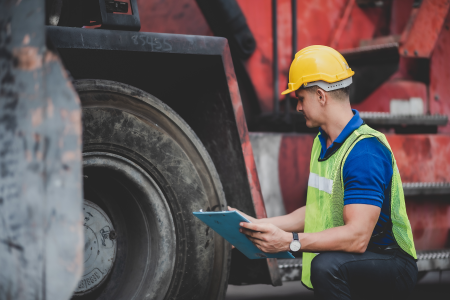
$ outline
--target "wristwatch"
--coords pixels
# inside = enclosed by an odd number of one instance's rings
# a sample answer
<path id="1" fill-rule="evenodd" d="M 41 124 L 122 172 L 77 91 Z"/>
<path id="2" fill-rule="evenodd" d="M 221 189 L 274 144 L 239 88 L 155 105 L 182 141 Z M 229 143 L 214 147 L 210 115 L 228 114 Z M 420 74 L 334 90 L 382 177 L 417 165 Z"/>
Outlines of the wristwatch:
<path id="1" fill-rule="evenodd" d="M 294 252 L 296 252 L 300 250 L 301 246 L 301 244 L 298 237 L 298 233 L 293 232 L 293 239 L 291 243 L 290 244 L 290 250 Z"/>

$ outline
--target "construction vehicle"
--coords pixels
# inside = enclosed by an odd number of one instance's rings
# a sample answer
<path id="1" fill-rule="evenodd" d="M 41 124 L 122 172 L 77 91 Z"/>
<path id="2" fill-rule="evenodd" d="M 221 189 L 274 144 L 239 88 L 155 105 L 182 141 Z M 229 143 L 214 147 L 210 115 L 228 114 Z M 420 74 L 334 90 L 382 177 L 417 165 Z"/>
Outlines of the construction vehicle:
<path id="1" fill-rule="evenodd" d="M 301 258 L 287 261 L 271 259 L 249 260 L 193 216 L 192 211 L 226 210 L 229 205 L 257 218 L 288 213 L 305 204 L 311 145 L 317 129 L 307 129 L 303 117 L 294 110 L 296 100 L 290 95 L 281 97 L 280 92 L 286 85 L 289 64 L 296 51 L 312 44 L 330 45 L 340 51 L 356 73 L 351 90 L 352 106 L 360 111 L 364 122 L 386 134 L 397 160 L 401 174 L 421 272 L 450 269 L 449 246 L 450 195 L 448 154 L 450 150 L 448 114 L 450 110 L 449 61 L 446 51 L 450 38 L 449 0 L 350 0 L 301 2 L 293 0 L 144 0 L 46 0 L 0 1 L 0 150 L 1 280 L 0 299 L 223 299 L 228 284 L 264 284 L 281 285 L 283 281 L 300 280 Z"/>

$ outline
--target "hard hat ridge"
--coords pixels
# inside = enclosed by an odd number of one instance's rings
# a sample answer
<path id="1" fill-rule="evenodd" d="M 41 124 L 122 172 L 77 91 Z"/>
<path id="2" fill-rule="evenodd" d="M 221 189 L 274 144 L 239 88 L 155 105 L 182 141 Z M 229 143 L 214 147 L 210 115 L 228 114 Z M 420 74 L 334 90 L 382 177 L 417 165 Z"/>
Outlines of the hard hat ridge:
<path id="1" fill-rule="evenodd" d="M 316 85 L 327 91 L 338 89 L 348 86 L 352 83 L 351 77 L 355 74 L 348 65 L 344 57 L 337 51 L 330 47 L 319 45 L 312 45 L 304 48 L 296 53 L 295 57 L 290 67 L 288 89 L 282 92 L 282 94 L 287 94 L 296 90 L 303 86 L 311 86 Z M 339 84 L 333 84 L 339 82 Z"/>

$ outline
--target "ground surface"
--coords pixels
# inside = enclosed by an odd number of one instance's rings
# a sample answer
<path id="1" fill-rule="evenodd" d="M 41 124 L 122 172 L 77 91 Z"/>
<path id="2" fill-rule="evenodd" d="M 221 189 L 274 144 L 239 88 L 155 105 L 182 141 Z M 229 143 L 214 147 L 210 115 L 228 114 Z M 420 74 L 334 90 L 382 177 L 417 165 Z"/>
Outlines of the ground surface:
<path id="1" fill-rule="evenodd" d="M 229 285 L 226 300 L 306 300 L 310 300 L 314 299 L 313 293 L 302 286 L 301 282 L 289 282 L 280 287 L 274 287 L 267 285 L 235 286 Z M 450 272 L 446 272 L 441 274 L 434 272 L 426 275 L 418 284 L 414 293 L 408 300 L 426 300 L 430 299 L 435 300 L 450 300 Z"/>

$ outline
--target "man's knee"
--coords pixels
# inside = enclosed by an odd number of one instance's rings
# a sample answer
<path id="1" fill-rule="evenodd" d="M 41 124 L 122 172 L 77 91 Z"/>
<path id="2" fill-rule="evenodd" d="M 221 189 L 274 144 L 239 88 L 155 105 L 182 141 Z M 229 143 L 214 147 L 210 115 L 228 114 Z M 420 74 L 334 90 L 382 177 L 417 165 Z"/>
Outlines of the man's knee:
<path id="1" fill-rule="evenodd" d="M 325 285 L 331 280 L 335 280 L 339 275 L 339 265 L 337 257 L 337 253 L 333 252 L 326 252 L 316 256 L 312 261 L 311 266 L 311 281 L 312 285 L 316 287 L 320 285 L 321 286 Z"/>

